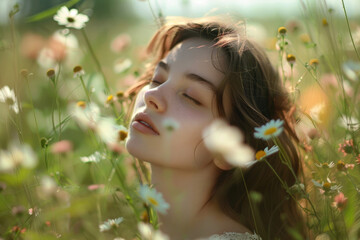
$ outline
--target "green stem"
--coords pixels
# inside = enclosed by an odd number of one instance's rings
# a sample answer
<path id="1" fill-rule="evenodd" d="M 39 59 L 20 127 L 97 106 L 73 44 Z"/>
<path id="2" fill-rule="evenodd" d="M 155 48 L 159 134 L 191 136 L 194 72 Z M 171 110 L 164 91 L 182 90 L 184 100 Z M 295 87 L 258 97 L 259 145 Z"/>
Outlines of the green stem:
<path id="1" fill-rule="evenodd" d="M 36 116 L 35 109 L 33 102 L 33 100 L 29 84 L 28 78 L 26 75 L 25 80 L 26 80 L 29 94 L 30 101 L 33 112 L 34 119 L 37 132 L 38 141 L 39 145 L 41 140 L 39 132 L 38 124 Z"/>
<path id="2" fill-rule="evenodd" d="M 88 102 L 92 101 L 90 99 L 90 98 L 89 94 L 83 80 L 83 77 L 81 76 L 79 76 L 82 86 L 86 94 Z"/>
<path id="3" fill-rule="evenodd" d="M 360 61 L 360 56 L 358 52 L 355 44 L 354 41 L 351 31 L 348 18 L 347 13 L 344 2 L 344 0 L 341 0 L 344 12 L 347 25 L 349 33 L 352 43 L 353 46 L 357 56 Z"/>
<path id="4" fill-rule="evenodd" d="M 104 93 L 108 94 L 110 91 L 110 89 L 104 73 L 101 66 L 99 61 L 95 54 L 95 53 L 91 45 L 84 28 L 81 31 L 86 42 L 88 48 L 90 52 L 93 59 L 94 60 L 99 72 L 102 74 L 104 82 L 106 88 L 106 92 Z"/>

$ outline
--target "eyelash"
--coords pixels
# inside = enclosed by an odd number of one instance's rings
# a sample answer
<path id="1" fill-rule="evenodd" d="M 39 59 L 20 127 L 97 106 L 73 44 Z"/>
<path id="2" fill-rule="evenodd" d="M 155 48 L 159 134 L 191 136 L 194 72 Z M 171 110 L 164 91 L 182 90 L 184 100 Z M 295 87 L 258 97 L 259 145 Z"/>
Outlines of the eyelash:
<path id="1" fill-rule="evenodd" d="M 187 94 L 185 93 L 183 93 L 183 96 L 187 98 L 187 99 L 191 101 L 195 104 L 200 106 L 201 104 L 199 101 L 193 98 Z M 149 85 L 151 86 L 155 84 L 157 85 L 161 85 L 162 83 L 158 81 L 152 80 L 150 80 Z"/>

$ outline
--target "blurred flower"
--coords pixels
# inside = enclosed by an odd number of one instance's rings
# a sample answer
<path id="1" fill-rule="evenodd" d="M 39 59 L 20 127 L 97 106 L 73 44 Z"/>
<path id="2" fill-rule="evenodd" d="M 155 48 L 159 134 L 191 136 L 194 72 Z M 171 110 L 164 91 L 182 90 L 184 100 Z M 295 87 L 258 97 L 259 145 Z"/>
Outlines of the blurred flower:
<path id="1" fill-rule="evenodd" d="M 118 74 L 123 72 L 130 68 L 132 66 L 132 62 L 131 60 L 127 58 L 128 59 L 122 60 L 124 59 L 118 59 L 115 61 L 114 68 L 114 72 Z"/>
<path id="2" fill-rule="evenodd" d="M 165 214 L 168 208 L 169 208 L 169 204 L 164 201 L 162 194 L 158 192 L 153 188 L 151 188 L 147 185 L 141 185 L 139 189 L 139 193 L 141 198 L 142 198 L 145 203 L 153 207 L 154 207 L 155 210 L 163 214 Z"/>
<path id="3" fill-rule="evenodd" d="M 103 184 L 91 184 L 93 185 L 89 185 L 88 188 L 87 186 L 88 190 L 93 191 L 95 190 L 104 188 L 106 186 Z"/>
<path id="4" fill-rule="evenodd" d="M 96 131 L 96 132 L 100 138 L 104 143 L 109 144 L 116 143 L 118 138 L 118 133 L 117 129 L 118 125 L 116 125 L 115 120 L 112 118 L 102 118 L 97 122 Z"/>
<path id="5" fill-rule="evenodd" d="M 297 32 L 295 31 L 299 30 L 300 26 L 300 23 L 298 21 L 292 20 L 288 22 L 287 21 L 286 27 L 289 31 L 290 32 Z"/>
<path id="6" fill-rule="evenodd" d="M 23 56 L 30 59 L 37 59 L 38 55 L 41 50 L 45 45 L 46 44 L 46 40 L 41 36 L 37 34 L 31 33 L 27 33 L 21 38 L 20 49 L 20 50 Z"/>
<path id="7" fill-rule="evenodd" d="M 339 160 L 336 165 L 338 170 L 340 171 L 345 170 L 345 163 L 341 160 Z"/>
<path id="8" fill-rule="evenodd" d="M 21 233 L 22 234 L 26 232 L 26 228 L 22 228 L 22 229 L 18 226 L 13 226 L 11 230 L 11 232 L 16 233 Z"/>
<path id="9" fill-rule="evenodd" d="M 339 125 L 344 128 L 349 130 L 356 131 L 360 126 L 360 122 L 357 118 L 353 117 L 341 116 L 343 117 L 339 118 Z"/>
<path id="10" fill-rule="evenodd" d="M 290 65 L 291 65 L 295 64 L 296 60 L 296 57 L 292 54 L 288 54 L 286 57 L 286 59 Z"/>
<path id="11" fill-rule="evenodd" d="M 76 104 L 77 106 L 83 108 L 84 110 L 86 106 L 86 102 L 84 101 L 78 101 Z"/>
<path id="12" fill-rule="evenodd" d="M 219 157 L 224 159 L 233 166 L 242 167 L 248 167 L 254 163 L 255 163 L 254 158 L 255 153 L 248 145 L 243 143 L 244 139 L 242 132 L 236 127 L 230 125 L 223 120 L 217 119 L 212 122 L 203 132 L 203 137 L 205 145 L 215 156 L 215 157 Z"/>
<path id="13" fill-rule="evenodd" d="M 114 102 L 114 97 L 111 93 L 110 95 L 108 95 L 106 100 L 106 104 L 110 104 Z"/>
<path id="14" fill-rule="evenodd" d="M 85 27 L 85 23 L 89 21 L 89 17 L 83 14 L 79 14 L 77 9 L 73 9 L 69 10 L 66 6 L 64 6 L 59 9 L 57 13 L 53 18 L 54 20 L 58 22 L 59 25 L 65 25 L 65 26 L 70 28 L 81 29 Z"/>
<path id="15" fill-rule="evenodd" d="M 309 65 L 315 67 L 317 67 L 319 64 L 319 60 L 317 59 L 312 59 L 309 61 Z"/>
<path id="16" fill-rule="evenodd" d="M 311 128 L 308 132 L 307 134 L 309 138 L 313 140 L 319 138 L 320 138 L 321 135 L 320 135 L 319 131 L 315 128 Z"/>
<path id="17" fill-rule="evenodd" d="M 36 217 L 41 213 L 42 209 L 35 207 L 33 208 L 29 208 L 28 210 L 28 214 L 32 216 L 34 215 Z"/>
<path id="18" fill-rule="evenodd" d="M 57 154 L 64 154 L 72 151 L 73 147 L 73 143 L 68 140 L 61 140 L 61 141 L 54 143 L 51 148 L 52 153 Z"/>
<path id="19" fill-rule="evenodd" d="M 301 34 L 300 37 L 301 43 L 302 41 L 305 45 L 306 44 L 311 42 L 310 36 L 309 35 L 305 33 L 306 34 Z"/>
<path id="20" fill-rule="evenodd" d="M 83 69 L 80 65 L 78 65 L 73 68 L 74 76 L 75 78 L 80 77 L 85 75 L 85 71 Z"/>
<path id="21" fill-rule="evenodd" d="M 7 86 L 4 86 L 4 87 L 0 89 L 0 102 L 6 103 L 9 107 L 11 109 L 17 114 L 19 113 L 19 107 L 14 91 Z"/>
<path id="22" fill-rule="evenodd" d="M 111 43 L 111 47 L 110 47 L 113 52 L 118 53 L 119 53 L 130 44 L 131 40 L 131 37 L 127 34 L 121 34 L 117 36 L 116 36 Z"/>
<path id="23" fill-rule="evenodd" d="M 12 215 L 16 216 L 20 216 L 24 214 L 26 210 L 25 207 L 20 205 L 21 206 L 14 206 L 11 211 L 12 213 Z"/>
<path id="24" fill-rule="evenodd" d="M 25 144 L 19 146 L 17 145 L 11 145 L 9 150 L 8 151 L 4 150 L 0 150 L 0 172 L 6 172 L 14 170 L 19 167 L 29 168 L 33 168 L 37 165 L 38 160 L 34 152 L 30 146 Z"/>
<path id="25" fill-rule="evenodd" d="M 353 152 L 354 145 L 353 144 L 353 140 L 351 139 L 349 140 L 344 140 L 346 141 L 342 144 L 339 144 L 339 146 L 338 151 L 343 153 L 343 156 L 347 156 L 345 155 L 349 154 Z"/>
<path id="26" fill-rule="evenodd" d="M 360 153 L 356 158 L 356 163 L 359 164 L 360 164 Z"/>
<path id="27" fill-rule="evenodd" d="M 278 33 L 282 36 L 283 36 L 287 33 L 287 29 L 284 27 L 279 27 L 278 29 Z"/>
<path id="28" fill-rule="evenodd" d="M 342 68 L 343 71 L 347 78 L 351 80 L 352 81 L 357 81 L 359 79 L 360 71 L 360 63 L 358 62 L 351 61 L 347 61 L 343 63 Z"/>
<path id="29" fill-rule="evenodd" d="M 297 183 L 295 184 L 289 188 L 290 193 L 295 195 L 298 196 L 302 195 L 304 193 L 305 189 L 305 187 L 303 183 Z"/>
<path id="30" fill-rule="evenodd" d="M 159 230 L 154 230 L 152 226 L 150 224 L 142 223 L 144 222 L 139 222 L 138 225 L 139 232 L 141 236 L 141 239 L 146 240 L 169 240 L 169 237 L 163 233 Z"/>
<path id="31" fill-rule="evenodd" d="M 317 164 L 315 162 L 315 166 L 322 168 L 332 168 L 336 165 L 335 164 L 334 162 L 329 162 L 331 163 L 323 162 L 325 163 Z"/>
<path id="32" fill-rule="evenodd" d="M 256 160 L 262 160 L 264 158 L 268 157 L 270 155 L 274 154 L 279 151 L 279 147 L 277 145 L 273 145 L 275 146 L 272 146 L 270 150 L 269 150 L 267 146 L 264 150 L 259 150 L 256 154 L 255 156 Z"/>
<path id="33" fill-rule="evenodd" d="M 70 111 L 72 115 L 75 119 L 79 126 L 83 128 L 84 129 L 88 128 L 93 129 L 95 129 L 98 121 L 100 118 L 100 108 L 94 103 L 90 102 L 90 103 L 85 106 L 86 107 L 74 105 L 70 106 Z"/>
<path id="34" fill-rule="evenodd" d="M 323 18 L 322 21 L 322 25 L 324 26 L 328 26 L 328 22 L 326 18 Z"/>
<path id="35" fill-rule="evenodd" d="M 282 133 L 283 129 L 283 120 L 278 119 L 276 120 L 272 120 L 264 125 L 260 127 L 255 127 L 255 130 L 254 137 L 259 139 L 268 140 L 272 138 L 272 137 L 276 137 L 280 135 Z"/>
<path id="36" fill-rule="evenodd" d="M 123 218 L 121 217 L 114 219 L 109 219 L 103 223 L 104 224 L 99 225 L 100 232 L 109 231 L 107 230 L 118 228 L 120 223 L 123 222 Z"/>
<path id="37" fill-rule="evenodd" d="M 309 114 L 313 121 L 318 122 L 316 123 L 320 123 L 322 122 L 320 117 L 323 113 L 325 108 L 325 104 L 324 103 L 320 103 L 314 106 L 309 110 Z"/>
<path id="38" fill-rule="evenodd" d="M 331 240 L 330 236 L 326 233 L 322 233 L 322 234 L 317 235 L 315 239 L 316 240 Z"/>
<path id="39" fill-rule="evenodd" d="M 97 163 L 101 161 L 101 160 L 105 160 L 106 158 L 106 153 L 101 153 L 97 151 L 95 152 L 91 155 L 87 157 L 80 157 L 80 160 L 84 163 Z"/>
<path id="40" fill-rule="evenodd" d="M 58 189 L 58 185 L 57 184 L 52 177 L 46 175 L 40 178 L 40 185 L 37 189 L 37 194 L 40 198 L 45 199 L 46 199 L 55 194 Z"/>
<path id="41" fill-rule="evenodd" d="M 170 132 L 174 131 L 178 129 L 180 125 L 179 124 L 177 121 L 171 118 L 165 118 L 162 122 L 163 127 L 169 132 Z"/>
<path id="42" fill-rule="evenodd" d="M 348 198 L 347 199 L 341 191 L 339 194 L 334 197 L 334 199 L 333 206 L 337 208 L 341 211 L 345 208 L 347 204 Z"/>

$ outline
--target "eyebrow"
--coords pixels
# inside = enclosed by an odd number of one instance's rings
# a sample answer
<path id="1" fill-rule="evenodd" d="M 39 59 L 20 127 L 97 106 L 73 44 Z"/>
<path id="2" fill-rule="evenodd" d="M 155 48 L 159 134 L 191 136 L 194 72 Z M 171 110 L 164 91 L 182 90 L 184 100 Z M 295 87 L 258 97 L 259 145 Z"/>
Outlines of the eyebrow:
<path id="1" fill-rule="evenodd" d="M 215 93 L 217 89 L 217 88 L 212 82 L 196 74 L 192 73 L 188 73 L 184 75 L 186 76 L 185 77 L 190 80 L 206 85 Z M 163 61 L 160 61 L 157 66 L 165 70 L 165 71 L 169 71 L 170 68 L 168 64 Z"/>

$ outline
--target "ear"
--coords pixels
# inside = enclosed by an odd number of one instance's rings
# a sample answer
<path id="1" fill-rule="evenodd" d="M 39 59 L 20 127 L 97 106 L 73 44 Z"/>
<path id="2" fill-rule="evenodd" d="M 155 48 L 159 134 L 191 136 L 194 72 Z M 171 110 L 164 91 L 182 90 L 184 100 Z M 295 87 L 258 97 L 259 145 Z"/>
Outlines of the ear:
<path id="1" fill-rule="evenodd" d="M 218 168 L 225 171 L 230 170 L 234 168 L 234 166 L 233 166 L 227 162 L 224 158 L 218 158 L 218 157 L 214 159 L 213 162 Z"/>

